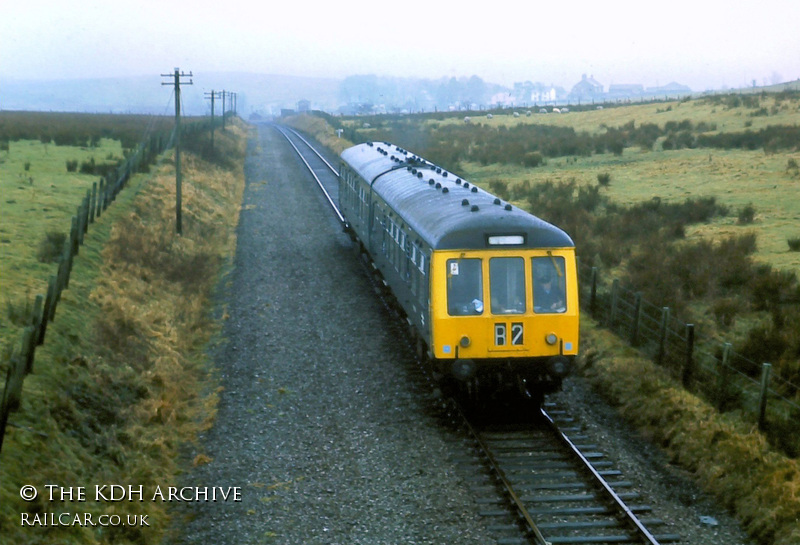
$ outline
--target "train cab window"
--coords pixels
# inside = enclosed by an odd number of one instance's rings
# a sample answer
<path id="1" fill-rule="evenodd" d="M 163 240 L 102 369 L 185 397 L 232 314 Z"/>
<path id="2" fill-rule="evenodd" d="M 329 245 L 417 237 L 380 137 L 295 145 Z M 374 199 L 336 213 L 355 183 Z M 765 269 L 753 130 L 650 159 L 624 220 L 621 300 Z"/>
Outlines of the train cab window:
<path id="1" fill-rule="evenodd" d="M 469 258 L 467 259 L 451 259 L 447 261 L 447 291 L 448 313 L 453 316 L 477 315 L 483 313 L 483 284 L 481 259 Z"/>
<path id="2" fill-rule="evenodd" d="M 566 311 L 566 285 L 565 262 L 563 257 L 555 256 L 532 257 L 532 268 L 534 292 L 534 313 L 562 313 Z"/>
<path id="3" fill-rule="evenodd" d="M 491 310 L 492 314 L 523 314 L 526 309 L 526 280 L 524 259 L 520 257 L 491 258 L 489 263 Z"/>

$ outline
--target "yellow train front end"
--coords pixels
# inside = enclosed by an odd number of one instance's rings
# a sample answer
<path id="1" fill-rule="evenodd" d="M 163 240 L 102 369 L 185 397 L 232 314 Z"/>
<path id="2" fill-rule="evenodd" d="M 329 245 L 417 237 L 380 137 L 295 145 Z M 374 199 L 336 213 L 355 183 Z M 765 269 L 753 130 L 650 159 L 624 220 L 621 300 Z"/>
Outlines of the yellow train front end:
<path id="1" fill-rule="evenodd" d="M 434 251 L 431 257 L 431 295 L 430 352 L 442 372 L 448 372 L 464 382 L 514 381 L 522 387 L 541 394 L 559 390 L 579 347 L 579 307 L 576 264 L 574 248 L 503 248 L 505 241 L 501 240 L 496 247 L 466 251 Z"/>

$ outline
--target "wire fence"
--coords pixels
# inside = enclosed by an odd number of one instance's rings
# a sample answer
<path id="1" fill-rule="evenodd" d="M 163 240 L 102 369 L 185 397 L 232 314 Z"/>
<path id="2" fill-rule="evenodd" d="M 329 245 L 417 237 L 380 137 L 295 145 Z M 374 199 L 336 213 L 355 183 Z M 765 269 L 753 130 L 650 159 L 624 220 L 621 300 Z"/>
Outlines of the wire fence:
<path id="1" fill-rule="evenodd" d="M 760 429 L 768 434 L 772 440 L 793 455 L 797 453 L 800 444 L 793 438 L 797 433 L 784 433 L 796 428 L 800 417 L 799 386 L 773 372 L 771 364 L 766 362 L 758 363 L 734 352 L 730 343 L 723 343 L 702 337 L 696 332 L 693 324 L 685 323 L 673 315 L 670 308 L 656 306 L 642 299 L 641 293 L 624 288 L 616 278 L 610 284 L 601 280 L 597 267 L 579 266 L 579 281 L 583 304 L 596 320 L 647 355 L 683 384 L 685 388 L 709 400 L 721 411 L 740 411 L 756 420 Z"/>
<path id="2" fill-rule="evenodd" d="M 0 449 L 2 449 L 3 440 L 10 413 L 20 408 L 24 380 L 34 369 L 36 348 L 44 343 L 48 324 L 53 322 L 63 290 L 68 289 L 74 258 L 79 252 L 89 228 L 115 200 L 133 174 L 145 170 L 157 160 L 159 156 L 174 145 L 175 135 L 174 129 L 170 135 L 158 134 L 147 136 L 126 159 L 120 161 L 113 171 L 93 184 L 77 207 L 76 214 L 72 217 L 69 235 L 66 239 L 56 273 L 50 276 L 46 295 L 36 295 L 28 324 L 23 331 L 19 350 L 14 350 L 10 358 L 0 408 Z M 181 134 L 200 132 L 212 128 L 207 122 L 197 122 L 182 127 Z"/>

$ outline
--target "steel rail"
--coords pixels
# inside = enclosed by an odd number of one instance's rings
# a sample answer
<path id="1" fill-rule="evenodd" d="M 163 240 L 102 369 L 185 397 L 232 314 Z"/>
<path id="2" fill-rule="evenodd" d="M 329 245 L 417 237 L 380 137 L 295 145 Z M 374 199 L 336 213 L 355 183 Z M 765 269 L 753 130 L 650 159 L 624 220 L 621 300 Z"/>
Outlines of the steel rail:
<path id="1" fill-rule="evenodd" d="M 627 519 L 635 528 L 638 534 L 651 545 L 660 545 L 658 541 L 654 537 L 608 483 L 592 465 L 589 461 L 578 448 L 558 427 L 551 416 L 550 416 L 543 407 L 540 410 L 542 417 L 547 421 L 551 428 L 561 440 L 581 462 L 586 470 L 591 473 L 594 478 L 601 486 L 606 494 L 625 515 Z"/>
<path id="2" fill-rule="evenodd" d="M 314 178 L 341 223 L 346 226 L 346 220 L 339 210 L 336 204 L 311 166 L 305 157 L 296 145 L 286 133 L 283 126 L 273 125 L 286 139 L 293 148 Z M 338 178 L 338 173 L 319 153 L 318 151 L 301 136 L 292 130 L 298 136 L 332 171 Z"/>
<path id="3" fill-rule="evenodd" d="M 301 140 L 320 158 L 337 177 L 339 176 L 339 172 L 312 146 L 299 132 L 290 127 L 281 127 L 293 133 L 297 137 Z"/>
<path id="4" fill-rule="evenodd" d="M 459 415 L 469 433 L 475 441 L 488 461 L 491 468 L 500 481 L 519 515 L 525 522 L 536 541 L 540 545 L 552 545 L 545 538 L 534 521 L 531 515 L 527 509 L 511 483 L 507 478 L 503 470 L 488 445 L 481 439 L 480 435 L 472 426 L 459 405 L 455 400 L 451 399 L 450 401 L 454 411 Z"/>

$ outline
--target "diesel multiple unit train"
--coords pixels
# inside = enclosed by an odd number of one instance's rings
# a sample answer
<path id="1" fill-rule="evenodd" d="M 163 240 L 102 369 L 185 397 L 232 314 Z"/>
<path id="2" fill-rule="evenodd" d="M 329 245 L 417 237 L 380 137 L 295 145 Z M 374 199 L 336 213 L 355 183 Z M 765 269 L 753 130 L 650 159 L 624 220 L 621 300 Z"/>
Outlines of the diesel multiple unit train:
<path id="1" fill-rule="evenodd" d="M 418 353 L 440 374 L 458 379 L 472 393 L 511 384 L 536 397 L 559 389 L 579 349 L 579 317 L 577 275 L 574 243 L 564 231 L 508 203 L 402 148 L 386 143 L 368 142 L 344 150 L 339 175 L 339 205 L 347 229 L 372 261 L 407 318 Z"/>

